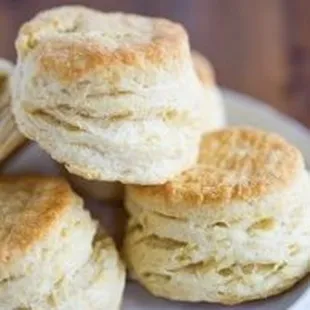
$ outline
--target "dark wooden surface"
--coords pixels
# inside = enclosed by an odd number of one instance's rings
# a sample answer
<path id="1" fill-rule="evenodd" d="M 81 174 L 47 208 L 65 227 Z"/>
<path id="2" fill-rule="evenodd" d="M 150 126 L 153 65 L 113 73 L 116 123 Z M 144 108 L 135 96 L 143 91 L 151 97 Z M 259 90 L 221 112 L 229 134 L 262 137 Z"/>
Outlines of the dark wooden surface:
<path id="1" fill-rule="evenodd" d="M 119 10 L 157 16 L 163 16 L 183 23 L 189 31 L 192 46 L 205 54 L 215 66 L 219 83 L 224 86 L 246 93 L 261 99 L 310 126 L 310 0 L 174 0 L 107 0 L 73 1 L 49 0 L 0 0 L 0 56 L 14 59 L 15 55 L 13 43 L 20 24 L 30 18 L 39 10 L 66 3 L 80 3 L 104 10 Z"/>

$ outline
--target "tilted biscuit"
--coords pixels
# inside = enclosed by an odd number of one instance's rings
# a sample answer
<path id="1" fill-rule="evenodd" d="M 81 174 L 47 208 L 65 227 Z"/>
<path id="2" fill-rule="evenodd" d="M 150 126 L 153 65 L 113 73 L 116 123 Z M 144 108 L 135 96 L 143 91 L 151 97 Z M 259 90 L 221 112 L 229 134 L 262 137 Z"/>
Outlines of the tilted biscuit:
<path id="1" fill-rule="evenodd" d="M 7 106 L 10 99 L 10 77 L 13 71 L 14 65 L 9 61 L 5 59 L 1 58 L 0 59 L 0 110 L 1 112 L 3 108 Z"/>
<path id="2" fill-rule="evenodd" d="M 26 139 L 19 131 L 15 123 L 15 121 L 11 111 L 11 106 L 10 79 L 14 66 L 12 63 L 5 59 L 0 58 L 0 129 L 0 163 L 10 155 L 13 151 L 24 143 Z"/>
<path id="3" fill-rule="evenodd" d="M 83 208 L 83 201 L 71 189 L 67 182 L 60 178 L 33 176 L 0 176 L 0 215 L 1 219 L 0 234 L 0 308 L 9 310 L 24 308 L 33 310 L 42 309 L 41 304 L 45 302 L 49 303 L 50 309 L 58 309 L 53 304 L 53 297 L 64 282 L 76 276 L 80 272 L 84 272 L 85 266 L 91 262 L 94 254 L 93 242 L 98 228 L 97 223 L 91 219 L 89 212 Z M 123 288 L 123 282 L 119 275 L 123 273 L 122 268 L 110 271 L 119 279 L 119 289 L 113 286 L 113 291 L 102 291 L 106 296 L 107 305 L 117 296 L 119 304 Z M 115 278 L 105 279 L 114 283 Z M 93 298 L 86 293 L 85 298 Z M 88 309 L 100 309 L 96 306 Z M 116 256 L 115 249 L 111 255 Z M 94 297 L 93 302 L 100 300 Z"/>
<path id="4" fill-rule="evenodd" d="M 289 288 L 309 272 L 310 262 L 310 180 L 301 153 L 278 135 L 254 129 L 234 127 L 216 131 L 204 137 L 201 146 L 199 161 L 196 166 L 163 185 L 153 186 L 127 186 L 125 202 L 130 218 L 126 234 L 124 250 L 127 262 L 136 279 L 154 295 L 176 300 L 217 302 L 227 304 L 233 304 L 266 297 L 280 293 Z"/>
<path id="5" fill-rule="evenodd" d="M 55 159 L 64 164 L 69 171 L 87 179 L 110 181 L 119 181 L 123 183 L 154 184 L 163 183 L 196 162 L 201 134 L 205 129 L 204 119 L 205 93 L 194 71 L 191 58 L 187 33 L 182 26 L 167 20 L 120 13 L 104 13 L 78 6 L 55 8 L 42 13 L 21 27 L 16 43 L 18 59 L 13 81 L 13 108 L 20 130 L 28 137 L 36 141 Z"/>

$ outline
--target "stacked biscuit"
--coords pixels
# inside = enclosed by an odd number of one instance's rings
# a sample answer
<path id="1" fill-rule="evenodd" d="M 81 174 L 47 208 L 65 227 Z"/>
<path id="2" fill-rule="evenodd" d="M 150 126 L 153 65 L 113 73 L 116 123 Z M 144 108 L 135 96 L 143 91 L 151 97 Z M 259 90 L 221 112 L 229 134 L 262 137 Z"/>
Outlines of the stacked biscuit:
<path id="1" fill-rule="evenodd" d="M 64 163 L 69 171 L 88 179 L 143 184 L 161 184 L 196 162 L 201 133 L 205 130 L 206 124 L 203 114 L 205 110 L 205 94 L 195 73 L 191 59 L 187 35 L 182 26 L 166 20 L 116 13 L 107 14 L 80 7 L 65 7 L 40 14 L 33 20 L 22 27 L 16 42 L 18 61 L 14 79 L 14 103 L 13 108 L 18 125 L 26 136 L 37 141 L 55 159 Z"/>
<path id="2" fill-rule="evenodd" d="M 197 52 L 190 52 L 187 33 L 182 26 L 167 20 L 120 13 L 104 13 L 78 6 L 53 9 L 39 14 L 21 28 L 16 43 L 18 58 L 12 85 L 12 107 L 18 127 L 23 134 L 36 142 L 69 171 L 68 177 L 78 189 L 99 199 L 120 201 L 125 183 L 125 204 L 129 217 L 124 244 L 124 257 L 133 276 L 154 295 L 174 300 L 219 302 L 230 304 L 266 297 L 285 291 L 310 271 L 310 228 L 307 222 L 310 212 L 309 178 L 300 152 L 279 136 L 251 128 L 222 128 L 225 124 L 224 110 L 211 65 Z M 17 180 L 3 179 L 3 193 L 17 192 L 16 198 L 8 199 L 1 208 L 5 221 L 0 236 L 3 270 L 3 291 L 0 285 L 0 301 L 5 309 L 115 309 L 119 307 L 123 288 L 124 272 L 113 244 L 81 206 L 82 202 L 64 181 L 50 179 L 46 181 L 23 178 Z"/>
<path id="3" fill-rule="evenodd" d="M 192 60 L 197 75 L 203 87 L 205 94 L 204 110 L 203 114 L 205 125 L 205 132 L 212 131 L 220 128 L 225 125 L 225 113 L 224 108 L 219 91 L 216 86 L 215 81 L 214 71 L 210 63 L 200 54 L 196 51 L 192 51 Z M 119 182 L 106 182 L 102 181 L 86 180 L 83 178 L 70 173 L 63 169 L 65 175 L 76 188 L 84 194 L 88 195 L 97 199 L 112 202 L 122 201 L 124 192 L 124 185 Z"/>

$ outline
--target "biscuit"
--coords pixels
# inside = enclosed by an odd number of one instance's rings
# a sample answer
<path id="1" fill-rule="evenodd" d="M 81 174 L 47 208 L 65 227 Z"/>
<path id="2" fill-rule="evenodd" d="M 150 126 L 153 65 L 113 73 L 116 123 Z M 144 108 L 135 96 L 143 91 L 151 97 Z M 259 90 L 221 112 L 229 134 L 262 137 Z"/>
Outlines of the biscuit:
<path id="1" fill-rule="evenodd" d="M 213 130 L 219 129 L 225 126 L 226 122 L 225 110 L 221 93 L 216 84 L 215 76 L 215 72 L 213 67 L 209 61 L 201 54 L 197 51 L 193 50 L 192 52 L 192 56 L 194 67 L 199 79 L 203 86 L 205 95 L 205 102 L 203 116 L 204 114 L 205 133 Z"/>
<path id="2" fill-rule="evenodd" d="M 309 224 L 310 208 L 310 181 L 301 153 L 294 147 L 277 135 L 250 128 L 233 127 L 210 133 L 203 138 L 199 160 L 196 166 L 163 185 L 153 186 L 126 186 L 125 204 L 130 216 L 124 244 L 124 252 L 129 267 L 135 278 L 153 294 L 170 299 L 195 302 L 202 301 L 232 304 L 263 298 L 280 293 L 289 288 L 309 272 L 310 260 L 310 228 Z"/>
<path id="3" fill-rule="evenodd" d="M 82 273 L 84 278 L 92 279 L 91 267 L 86 266 L 91 263 L 95 269 L 100 269 L 95 266 L 95 260 L 103 259 L 95 251 L 109 251 L 112 259 L 116 254 L 115 248 L 111 249 L 101 246 L 101 240 L 97 245 L 95 236 L 98 229 L 97 223 L 91 219 L 89 212 L 83 208 L 83 201 L 71 189 L 65 180 L 59 178 L 32 176 L 0 176 L 0 214 L 1 218 L 0 237 L 0 308 L 10 310 L 22 308 L 31 309 L 43 309 L 41 305 L 45 300 L 49 305 L 49 309 L 61 309 L 54 304 L 54 295 L 67 293 L 70 288 L 72 292 L 80 290 L 81 283 L 76 283 L 76 287 L 70 287 L 69 282 Z M 106 296 L 107 303 L 114 299 L 114 296 L 118 295 L 118 304 L 123 288 L 123 282 L 120 276 L 124 272 L 121 267 L 110 272 L 117 278 L 110 278 L 112 284 L 118 282 L 119 290 L 114 286 L 110 292 L 107 286 L 101 287 L 108 289 L 100 293 Z M 99 303 L 96 292 L 92 296 L 91 288 L 87 288 L 88 280 L 84 282 L 85 298 Z M 64 293 L 59 292 L 65 284 Z M 87 309 L 100 309 L 96 306 Z M 105 255 L 108 264 L 109 257 Z M 97 290 L 96 284 L 93 289 Z M 95 246 L 91 245 L 95 241 Z"/>
<path id="4" fill-rule="evenodd" d="M 54 9 L 41 13 L 21 27 L 16 42 L 18 59 L 13 81 L 13 111 L 20 129 L 29 138 L 35 140 L 57 161 L 64 164 L 69 171 L 87 179 L 139 184 L 161 184 L 195 163 L 197 159 L 200 138 L 205 126 L 203 114 L 205 103 L 205 93 L 194 71 L 191 58 L 187 33 L 182 26 L 167 20 L 120 13 L 104 13 L 78 6 L 69 6 Z"/>
<path id="5" fill-rule="evenodd" d="M 26 139 L 19 131 L 15 123 L 15 121 L 11 111 L 11 105 L 10 78 L 13 71 L 14 65 L 10 62 L 4 59 L 0 58 L 0 128 L 1 126 L 0 135 L 0 163 L 10 155 L 13 151 L 24 143 Z"/>
<path id="6" fill-rule="evenodd" d="M 195 70 L 204 88 L 206 95 L 205 108 L 206 112 L 204 113 L 205 119 L 205 131 L 208 132 L 223 127 L 225 124 L 225 112 L 224 107 L 220 93 L 216 86 L 214 70 L 211 64 L 197 51 L 192 51 L 192 58 Z M 123 201 L 123 184 L 116 182 L 90 181 L 73 174 L 68 173 L 63 169 L 64 173 L 70 182 L 76 189 L 82 191 L 80 192 L 96 199 L 107 201 Z"/>

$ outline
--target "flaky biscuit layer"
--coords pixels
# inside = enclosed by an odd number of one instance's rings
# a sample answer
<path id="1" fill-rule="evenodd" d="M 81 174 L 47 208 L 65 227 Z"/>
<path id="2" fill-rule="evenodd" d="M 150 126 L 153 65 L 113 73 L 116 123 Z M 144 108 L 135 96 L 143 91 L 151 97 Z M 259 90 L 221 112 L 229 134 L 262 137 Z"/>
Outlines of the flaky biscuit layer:
<path id="1" fill-rule="evenodd" d="M 127 183 L 150 184 L 163 183 L 184 169 L 193 165 L 196 160 L 200 135 L 205 129 L 203 111 L 205 104 L 205 94 L 193 68 L 186 31 L 179 25 L 166 20 L 150 18 L 119 13 L 103 13 L 81 7 L 64 7 L 45 12 L 40 14 L 21 28 L 16 43 L 19 58 L 14 77 L 13 89 L 14 99 L 13 110 L 20 129 L 26 136 L 36 141 L 59 162 L 64 163 L 68 170 L 87 179 L 92 179 Z"/>

